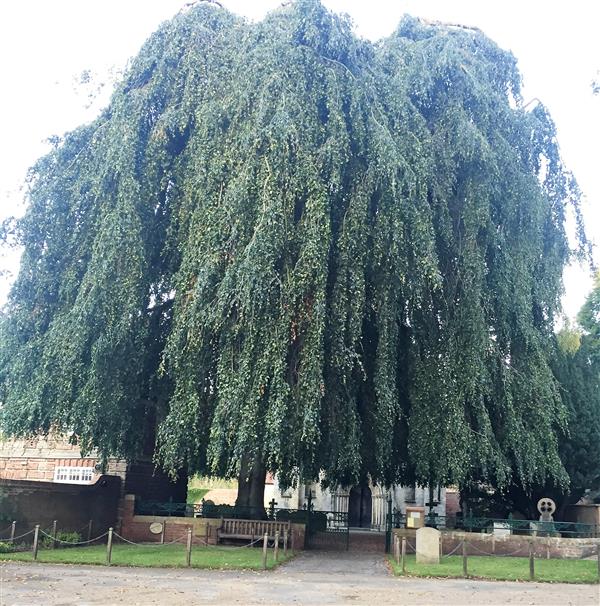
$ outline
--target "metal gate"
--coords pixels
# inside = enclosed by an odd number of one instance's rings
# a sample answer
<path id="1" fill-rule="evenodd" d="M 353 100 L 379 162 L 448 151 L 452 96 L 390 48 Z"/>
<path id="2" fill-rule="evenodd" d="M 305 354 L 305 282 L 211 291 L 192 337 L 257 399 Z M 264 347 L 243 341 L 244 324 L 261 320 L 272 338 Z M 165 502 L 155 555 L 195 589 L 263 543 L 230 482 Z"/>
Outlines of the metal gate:
<path id="1" fill-rule="evenodd" d="M 320 511 L 311 511 L 307 513 L 307 520 L 305 540 L 305 548 L 319 550 L 331 550 L 344 551 L 349 549 L 349 537 L 348 512 Z"/>

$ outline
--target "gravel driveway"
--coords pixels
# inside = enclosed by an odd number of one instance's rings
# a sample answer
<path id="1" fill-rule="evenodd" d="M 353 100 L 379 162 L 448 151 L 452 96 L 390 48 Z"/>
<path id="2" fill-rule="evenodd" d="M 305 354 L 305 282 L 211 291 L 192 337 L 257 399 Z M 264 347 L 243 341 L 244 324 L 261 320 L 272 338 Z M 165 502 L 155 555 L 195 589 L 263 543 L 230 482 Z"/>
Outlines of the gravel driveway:
<path id="1" fill-rule="evenodd" d="M 382 556 L 348 553 L 307 552 L 273 572 L 227 571 L 210 571 L 179 569 L 162 569 L 10 563 L 0 565 L 0 606 L 23 605 L 65 606 L 70 605 L 175 605 L 182 604 L 222 605 L 346 605 L 411 605 L 440 604 L 444 606 L 503 604 L 552 606 L 557 605 L 598 606 L 600 602 L 600 585 L 580 585 L 393 578 L 389 572 Z"/>

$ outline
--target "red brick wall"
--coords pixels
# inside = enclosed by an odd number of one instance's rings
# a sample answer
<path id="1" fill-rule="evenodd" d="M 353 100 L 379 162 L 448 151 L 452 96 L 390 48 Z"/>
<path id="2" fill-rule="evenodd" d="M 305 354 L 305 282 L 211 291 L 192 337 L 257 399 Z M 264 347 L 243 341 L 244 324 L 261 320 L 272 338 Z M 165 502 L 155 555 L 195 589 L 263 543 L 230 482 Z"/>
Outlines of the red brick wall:
<path id="1" fill-rule="evenodd" d="M 139 542 L 160 542 L 162 536 L 150 533 L 150 525 L 154 522 L 165 523 L 165 542 L 179 540 L 183 543 L 187 542 L 187 529 L 192 528 L 192 540 L 194 545 L 204 545 L 207 541 L 209 545 L 215 545 L 217 541 L 217 530 L 221 524 L 221 520 L 216 518 L 197 518 L 169 517 L 134 515 L 135 497 L 132 495 L 126 495 L 122 502 L 121 509 L 122 513 L 121 524 L 119 534 L 130 541 Z M 298 524 L 292 524 L 291 546 L 296 550 L 304 550 L 304 525 Z"/>
<path id="2" fill-rule="evenodd" d="M 40 437 L 29 440 L 8 440 L 0 441 L 0 479 L 46 481 L 53 482 L 56 467 L 94 467 L 98 461 L 96 456 L 81 457 L 79 445 L 69 444 L 68 439 L 53 437 Z M 106 473 L 110 475 L 118 476 L 124 479 L 126 471 L 126 462 L 114 459 L 109 461 Z M 100 478 L 101 472 L 94 473 L 94 479 Z"/>
<path id="3" fill-rule="evenodd" d="M 10 440 L 0 441 L 0 479 L 44 481 L 53 483 L 56 467 L 84 467 L 93 468 L 101 461 L 92 455 L 82 459 L 79 446 L 69 443 L 67 439 L 51 436 L 47 438 L 41 437 L 30 440 Z M 164 473 L 156 469 L 151 460 L 139 460 L 128 464 L 124 460 L 110 459 L 106 471 L 107 475 L 120 477 L 123 481 L 123 494 L 132 493 L 145 500 L 185 502 L 187 494 L 187 478 L 184 473 L 175 483 Z M 94 472 L 94 481 L 101 476 L 101 472 Z"/>

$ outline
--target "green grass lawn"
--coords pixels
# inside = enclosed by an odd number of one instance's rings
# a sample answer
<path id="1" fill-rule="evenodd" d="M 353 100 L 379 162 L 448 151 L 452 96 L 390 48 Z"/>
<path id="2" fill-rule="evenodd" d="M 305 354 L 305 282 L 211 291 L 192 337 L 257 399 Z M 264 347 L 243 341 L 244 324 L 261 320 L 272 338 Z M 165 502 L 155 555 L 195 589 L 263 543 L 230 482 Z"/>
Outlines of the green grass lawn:
<path id="1" fill-rule="evenodd" d="M 542 581 L 576 583 L 595 583 L 598 579 L 598 568 L 596 560 L 581 560 L 535 559 L 535 581 Z M 468 574 L 473 577 L 503 580 L 524 581 L 529 580 L 529 559 L 519 557 L 468 556 Z M 463 577 L 462 556 L 444 557 L 439 565 L 416 564 L 415 555 L 407 555 L 406 566 L 406 574 L 414 576 L 435 577 Z M 402 575 L 401 567 L 392 556 L 387 556 L 394 574 Z"/>
<path id="2" fill-rule="evenodd" d="M 116 544 L 112 546 L 112 565 L 152 567 L 186 567 L 186 550 L 184 545 L 177 544 L 167 545 L 146 545 L 138 546 Z M 196 568 L 231 569 L 262 569 L 262 548 L 203 547 L 193 546 L 191 565 Z M 65 548 L 53 550 L 47 549 L 38 551 L 38 561 L 46 563 L 81 564 L 106 564 L 106 545 L 97 546 Z M 31 551 L 0 554 L 0 560 L 23 561 L 33 561 Z M 266 568 L 273 568 L 278 564 L 274 561 L 273 550 L 269 549 Z M 281 548 L 279 562 L 286 561 Z M 288 551 L 288 560 L 293 556 L 292 552 Z"/>
<path id="3" fill-rule="evenodd" d="M 188 488 L 187 495 L 187 503 L 191 504 L 200 503 L 202 499 L 210 490 L 209 488 Z"/>
<path id="4" fill-rule="evenodd" d="M 195 475 L 188 479 L 188 490 L 191 488 L 205 488 L 209 490 L 214 489 L 237 489 L 238 485 L 237 479 L 225 479 L 216 477 Z"/>

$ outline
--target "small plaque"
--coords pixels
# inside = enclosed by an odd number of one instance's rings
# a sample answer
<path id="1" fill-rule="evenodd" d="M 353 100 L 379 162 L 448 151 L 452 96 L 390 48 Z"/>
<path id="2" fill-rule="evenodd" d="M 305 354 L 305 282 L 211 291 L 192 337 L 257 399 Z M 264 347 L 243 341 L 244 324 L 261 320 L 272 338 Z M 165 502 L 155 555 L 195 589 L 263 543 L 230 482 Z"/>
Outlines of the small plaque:
<path id="1" fill-rule="evenodd" d="M 161 534 L 163 530 L 163 524 L 159 522 L 154 522 L 150 525 L 149 529 L 152 534 Z"/>
<path id="2" fill-rule="evenodd" d="M 421 518 L 421 512 L 417 511 L 411 511 L 410 513 L 410 517 L 413 518 L 417 518 L 417 519 Z"/>

